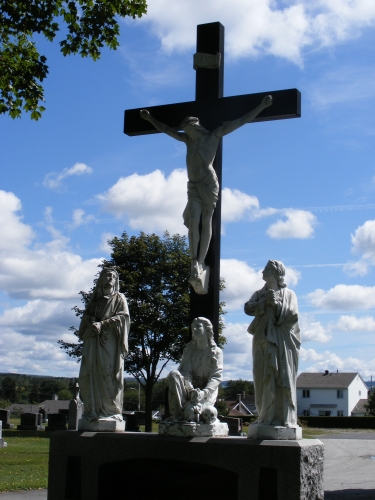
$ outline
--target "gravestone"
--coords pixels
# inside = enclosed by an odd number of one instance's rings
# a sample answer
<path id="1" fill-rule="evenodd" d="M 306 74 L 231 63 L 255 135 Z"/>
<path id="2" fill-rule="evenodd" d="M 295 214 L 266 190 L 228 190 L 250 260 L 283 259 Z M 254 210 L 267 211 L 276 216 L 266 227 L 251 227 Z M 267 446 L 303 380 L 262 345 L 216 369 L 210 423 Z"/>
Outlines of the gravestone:
<path id="1" fill-rule="evenodd" d="M 0 419 L 0 448 L 4 448 L 7 447 L 7 441 L 6 443 L 2 437 L 2 422 Z"/>
<path id="2" fill-rule="evenodd" d="M 68 426 L 68 430 L 78 430 L 78 422 L 82 417 L 84 405 L 79 396 L 79 385 L 77 382 L 75 385 L 75 393 L 72 400 L 70 401 L 69 406 Z"/>
<path id="3" fill-rule="evenodd" d="M 67 430 L 67 417 L 66 413 L 59 413 L 55 414 L 49 414 L 48 417 L 48 424 L 45 429 L 46 431 L 50 431 Z"/>
<path id="4" fill-rule="evenodd" d="M 32 430 L 43 431 L 44 427 L 41 425 L 42 421 L 42 415 L 39 413 L 24 412 L 26 413 L 21 414 L 21 424 L 17 426 L 17 430 Z"/>
<path id="5" fill-rule="evenodd" d="M 229 431 L 229 435 L 232 436 L 239 436 L 241 435 L 242 427 L 242 420 L 241 418 L 229 417 L 219 416 L 221 422 L 225 423 L 228 425 Z"/>
<path id="6" fill-rule="evenodd" d="M 10 418 L 10 410 L 0 409 L 0 420 L 2 423 L 2 428 L 5 429 L 11 429 L 15 426 L 14 425 L 9 422 Z"/>
<path id="7" fill-rule="evenodd" d="M 126 423 L 125 430 L 125 432 L 141 432 L 139 426 L 139 422 L 138 417 L 136 413 L 128 412 L 123 412 L 122 414 L 123 418 Z"/>

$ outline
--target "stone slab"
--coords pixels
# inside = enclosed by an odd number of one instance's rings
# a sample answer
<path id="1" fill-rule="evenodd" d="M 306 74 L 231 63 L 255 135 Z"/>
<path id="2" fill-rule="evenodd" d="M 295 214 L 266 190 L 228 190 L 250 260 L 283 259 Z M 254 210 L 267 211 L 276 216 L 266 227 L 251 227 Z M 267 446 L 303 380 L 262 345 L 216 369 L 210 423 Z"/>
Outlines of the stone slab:
<path id="1" fill-rule="evenodd" d="M 254 440 L 243 437 L 204 437 L 188 438 L 141 433 L 103 433 L 71 431 L 61 431 L 52 434 L 50 442 L 48 500 L 67 500 L 75 498 L 82 500 L 98 500 L 134 498 L 161 500 L 201 500 L 229 498 L 233 500 L 258 500 L 262 499 L 283 500 L 323 500 L 323 444 L 317 439 L 292 441 Z"/>
<path id="2" fill-rule="evenodd" d="M 115 419 L 101 419 L 91 422 L 83 418 L 79 420 L 78 425 L 80 431 L 97 432 L 124 432 L 126 423 L 124 420 L 120 421 Z"/>
<path id="3" fill-rule="evenodd" d="M 158 434 L 164 435 L 186 437 L 201 437 L 205 436 L 209 437 L 218 436 L 224 437 L 229 435 L 229 429 L 227 424 L 218 421 L 213 424 L 178 422 L 168 422 L 164 421 L 159 423 L 159 427 Z"/>
<path id="4" fill-rule="evenodd" d="M 257 424 L 253 424 L 249 426 L 247 437 L 250 439 L 275 440 L 298 440 L 302 439 L 302 430 L 301 426 L 293 427 L 276 426 Z"/>
<path id="5" fill-rule="evenodd" d="M 44 431 L 45 429 L 43 426 L 39 425 L 17 425 L 17 430 L 21 430 L 28 431 L 32 430 L 33 431 Z"/>

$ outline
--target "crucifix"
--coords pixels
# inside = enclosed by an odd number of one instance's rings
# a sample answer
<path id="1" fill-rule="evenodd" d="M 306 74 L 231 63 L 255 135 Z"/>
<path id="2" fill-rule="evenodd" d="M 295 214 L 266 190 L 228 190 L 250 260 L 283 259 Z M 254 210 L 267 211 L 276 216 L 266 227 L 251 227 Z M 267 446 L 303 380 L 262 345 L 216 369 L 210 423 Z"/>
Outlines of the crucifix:
<path id="1" fill-rule="evenodd" d="M 272 95 L 272 106 L 264 108 L 251 122 L 258 122 L 301 117 L 301 93 L 296 89 L 291 89 L 227 97 L 223 97 L 224 65 L 224 28 L 219 22 L 197 25 L 197 52 L 194 56 L 194 68 L 196 72 L 196 101 L 148 107 L 147 111 L 154 120 L 150 119 L 141 108 L 125 110 L 124 133 L 130 136 L 151 134 L 166 130 L 157 129 L 152 123 L 159 125 L 168 124 L 169 135 L 183 136 L 178 131 L 187 124 L 185 117 L 199 117 L 199 122 L 209 131 L 218 129 L 228 122 L 235 121 L 247 112 L 253 110 Z M 205 317 L 212 322 L 216 342 L 218 337 L 219 315 L 220 267 L 221 202 L 222 170 L 222 138 L 217 143 L 216 155 L 212 165 L 216 173 L 219 189 L 215 208 L 212 218 L 212 234 L 205 261 L 210 270 L 209 283 L 205 283 L 205 291 L 197 293 L 191 288 L 190 303 L 190 313 L 191 321 L 197 317 Z"/>

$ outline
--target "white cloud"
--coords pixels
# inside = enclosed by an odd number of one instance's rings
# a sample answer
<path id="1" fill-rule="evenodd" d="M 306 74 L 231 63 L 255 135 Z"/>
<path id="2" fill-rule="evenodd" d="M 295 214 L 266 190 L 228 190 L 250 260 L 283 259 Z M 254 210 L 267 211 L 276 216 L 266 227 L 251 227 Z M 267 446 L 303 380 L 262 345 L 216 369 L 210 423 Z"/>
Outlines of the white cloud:
<path id="1" fill-rule="evenodd" d="M 371 316 L 367 316 L 357 317 L 353 315 L 341 315 L 337 322 L 332 324 L 331 327 L 332 329 L 344 332 L 375 332 L 375 319 Z"/>
<path id="2" fill-rule="evenodd" d="M 313 349 L 309 349 L 307 350 L 301 347 L 300 352 L 300 359 L 306 364 L 311 364 L 303 371 L 310 372 L 322 372 L 327 369 L 333 372 L 337 370 L 345 372 L 361 372 L 362 377 L 369 378 L 373 373 L 373 368 L 375 363 L 375 359 L 367 361 L 352 357 L 344 358 L 339 357 L 338 355 L 330 351 L 326 351 L 322 353 L 319 353 Z"/>
<path id="3" fill-rule="evenodd" d="M 99 247 L 101 251 L 105 252 L 107 254 L 111 254 L 112 250 L 112 249 L 108 243 L 108 241 L 114 238 L 116 234 L 108 232 L 105 232 L 101 234 L 100 240 L 101 242 Z"/>
<path id="4" fill-rule="evenodd" d="M 22 207 L 21 202 L 12 192 L 6 192 L 0 189 L 0 222 L 1 228 L 0 251 L 12 251 L 19 246 L 23 247 L 31 242 L 34 237 L 34 233 L 31 228 L 22 222 L 22 217 L 19 213 Z"/>
<path id="5" fill-rule="evenodd" d="M 320 321 L 315 321 L 314 317 L 310 315 L 306 314 L 299 314 L 299 324 L 301 332 L 302 343 L 309 341 L 313 341 L 321 343 L 327 343 L 331 338 L 330 329 L 320 323 Z"/>
<path id="6" fill-rule="evenodd" d="M 244 323 L 228 323 L 223 333 L 227 340 L 224 351 L 224 365 L 223 376 L 224 380 L 241 378 L 247 380 L 253 380 L 252 367 L 252 335 L 247 332 L 248 324 Z"/>
<path id="7" fill-rule="evenodd" d="M 222 223 L 231 222 L 237 221 L 242 219 L 248 213 L 254 209 L 259 209 L 259 202 L 256 196 L 251 196 L 236 189 L 224 188 L 222 191 Z"/>
<path id="8" fill-rule="evenodd" d="M 221 294 L 221 298 L 226 304 L 225 309 L 229 311 L 243 309 L 244 303 L 249 300 L 252 294 L 257 290 L 261 289 L 265 284 L 262 278 L 262 270 L 257 271 L 253 268 L 249 266 L 246 262 L 235 259 L 221 259 L 221 265 L 220 274 L 225 280 L 225 289 Z M 292 268 L 286 266 L 286 271 L 285 282 L 290 286 L 295 286 L 300 278 L 300 273 Z"/>
<path id="9" fill-rule="evenodd" d="M 330 310 L 368 310 L 375 307 L 375 287 L 371 287 L 358 285 L 351 285 L 339 284 L 327 291 L 320 289 L 315 290 L 307 295 L 309 301 L 314 307 Z"/>
<path id="10" fill-rule="evenodd" d="M 192 50 L 195 46 L 196 24 L 210 23 L 213 19 L 218 20 L 225 24 L 226 32 L 226 50 L 228 58 L 253 57 L 265 54 L 284 58 L 300 65 L 305 51 L 322 47 L 330 47 L 360 34 L 360 30 L 374 24 L 375 16 L 375 6 L 373 0 L 335 0 L 323 1 L 297 0 L 286 2 L 266 0 L 233 0 L 229 2 L 222 0 L 207 0 L 203 3 L 199 0 L 176 0 L 172 3 L 168 0 L 149 0 L 148 5 L 148 14 L 140 21 L 150 25 L 152 30 L 161 41 L 163 49 L 168 52 L 186 50 Z"/>
<path id="11" fill-rule="evenodd" d="M 279 219 L 268 228 L 266 232 L 271 238 L 279 239 L 290 238 L 304 239 L 312 237 L 314 232 L 314 228 L 317 223 L 316 217 L 310 212 L 304 210 L 292 209 L 285 209 L 283 212 L 286 218 L 286 220 Z"/>
<path id="12" fill-rule="evenodd" d="M 75 163 L 73 167 L 63 169 L 61 172 L 57 173 L 55 172 L 51 172 L 46 175 L 43 184 L 46 188 L 55 189 L 61 187 L 62 181 L 66 178 L 72 176 L 76 176 L 86 174 L 91 174 L 93 170 L 92 168 L 83 163 Z"/>
<path id="13" fill-rule="evenodd" d="M 95 218 L 92 214 L 86 215 L 84 210 L 82 209 L 75 209 L 73 212 L 72 217 L 73 221 L 72 226 L 74 228 L 80 227 L 79 226 L 88 224 L 93 221 L 95 221 Z"/>
<path id="14" fill-rule="evenodd" d="M 47 243 L 33 248 L 30 244 L 34 235 L 31 228 L 23 223 L 19 211 L 21 207 L 21 201 L 12 193 L 5 193 L 1 190 L 0 195 L 2 230 L 2 237 L 0 241 L 0 289 L 13 297 L 28 299 L 57 299 L 76 298 L 79 291 L 91 288 L 93 279 L 98 270 L 97 266 L 101 262 L 100 258 L 84 260 L 78 255 L 65 248 L 69 240 L 53 227 L 52 213 L 50 208 L 46 210 L 46 216 L 47 228 L 52 235 L 52 239 Z"/>
<path id="15" fill-rule="evenodd" d="M 361 254 L 361 259 L 357 262 L 350 262 L 343 268 L 347 273 L 354 276 L 358 275 L 363 276 L 367 274 L 370 267 L 375 264 L 375 220 L 368 220 L 363 225 L 358 227 L 353 235 L 351 235 L 352 249 L 352 253 Z"/>
<path id="16" fill-rule="evenodd" d="M 127 177 L 122 177 L 105 193 L 98 195 L 103 210 L 119 218 L 126 217 L 131 228 L 146 231 L 163 231 L 167 230 L 173 233 L 186 233 L 186 229 L 183 224 L 182 214 L 186 205 L 187 199 L 186 191 L 187 175 L 185 170 L 176 169 L 167 177 L 159 169 L 145 175 L 133 174 Z"/>

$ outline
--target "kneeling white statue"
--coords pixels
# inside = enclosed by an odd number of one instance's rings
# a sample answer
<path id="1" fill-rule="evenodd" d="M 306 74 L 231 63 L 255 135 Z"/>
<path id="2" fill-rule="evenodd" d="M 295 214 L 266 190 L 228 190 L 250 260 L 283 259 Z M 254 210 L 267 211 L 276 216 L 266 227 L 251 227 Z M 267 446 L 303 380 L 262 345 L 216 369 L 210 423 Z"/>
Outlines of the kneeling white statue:
<path id="1" fill-rule="evenodd" d="M 79 338 L 84 341 L 79 378 L 80 393 L 84 404 L 84 412 L 82 417 L 79 421 L 79 429 L 89 431 L 125 431 L 125 422 L 122 416 L 124 359 L 128 351 L 128 337 L 130 322 L 129 312 L 125 296 L 119 292 L 119 277 L 117 271 L 112 268 L 104 268 L 101 272 L 99 278 L 83 315 L 79 330 Z"/>
<path id="2" fill-rule="evenodd" d="M 214 405 L 217 398 L 219 386 L 222 380 L 223 362 L 223 352 L 216 344 L 213 337 L 213 328 L 211 323 L 207 318 L 197 317 L 192 323 L 192 340 L 187 345 L 184 351 L 181 363 L 178 369 L 173 371 L 168 375 L 169 383 L 169 407 L 172 417 L 159 424 L 159 434 L 164 434 L 182 436 L 228 436 L 228 425 L 217 420 L 217 411 Z"/>
<path id="3" fill-rule="evenodd" d="M 258 420 L 249 427 L 248 437 L 262 439 L 302 439 L 302 431 L 297 422 L 296 380 L 298 369 L 299 352 L 301 343 L 298 321 L 298 307 L 296 295 L 292 290 L 286 288 L 284 281 L 285 268 L 282 262 L 270 259 L 263 271 L 263 279 L 266 283 L 262 289 L 255 292 L 244 307 L 245 313 L 255 317 L 247 330 L 253 337 L 253 371 L 255 394 L 255 403 L 258 414 Z"/>

